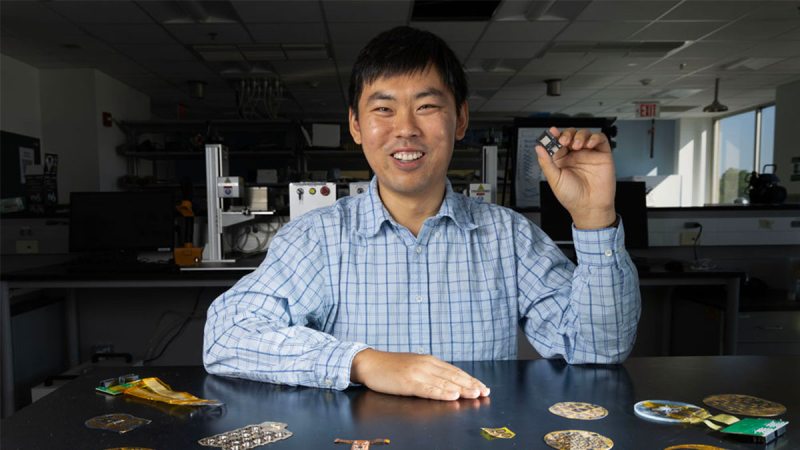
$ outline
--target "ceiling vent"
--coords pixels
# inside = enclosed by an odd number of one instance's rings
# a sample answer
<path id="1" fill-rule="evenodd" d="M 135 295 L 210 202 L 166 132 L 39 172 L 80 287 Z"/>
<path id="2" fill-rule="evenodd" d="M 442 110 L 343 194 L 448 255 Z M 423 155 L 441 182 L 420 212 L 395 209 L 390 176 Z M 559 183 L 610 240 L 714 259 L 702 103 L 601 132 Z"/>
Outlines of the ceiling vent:
<path id="1" fill-rule="evenodd" d="M 770 65 L 774 64 L 783 60 L 783 58 L 771 58 L 767 57 L 761 58 L 743 58 L 723 66 L 724 70 L 735 70 L 740 69 L 755 70 L 759 70 Z"/>

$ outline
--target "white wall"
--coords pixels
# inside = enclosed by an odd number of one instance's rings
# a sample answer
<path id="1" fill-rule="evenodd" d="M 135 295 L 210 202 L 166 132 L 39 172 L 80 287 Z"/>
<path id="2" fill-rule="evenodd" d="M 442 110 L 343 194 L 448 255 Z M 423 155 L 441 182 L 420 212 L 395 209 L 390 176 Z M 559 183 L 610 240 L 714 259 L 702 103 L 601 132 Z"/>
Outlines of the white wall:
<path id="1" fill-rule="evenodd" d="M 618 120 L 615 124 L 619 130 L 615 139 L 617 146 L 614 152 L 614 159 L 616 167 L 616 174 L 619 179 L 638 175 L 668 175 L 676 173 L 675 154 L 675 120 L 656 120 L 653 158 L 650 158 L 650 144 L 651 140 L 649 132 L 651 125 L 651 120 Z"/>
<path id="2" fill-rule="evenodd" d="M 95 79 L 95 112 L 91 119 L 96 126 L 97 140 L 97 159 L 99 163 L 99 190 L 117 190 L 117 179 L 126 173 L 126 159 L 117 153 L 116 147 L 124 142 L 125 136 L 116 124 L 106 128 L 102 123 L 102 112 L 109 112 L 115 120 L 147 120 L 151 118 L 149 97 L 110 77 L 102 72 L 94 71 Z"/>
<path id="3" fill-rule="evenodd" d="M 7 97 L 14 99 L 19 96 L 17 84 L 6 84 L 6 57 L 3 57 L 3 122 L 3 130 L 7 114 L 11 123 L 39 121 L 35 136 L 41 136 L 43 152 L 59 154 L 58 190 L 60 203 L 68 203 L 70 193 L 76 191 L 116 190 L 118 178 L 126 173 L 126 160 L 117 154 L 116 147 L 124 141 L 124 135 L 117 126 L 107 127 L 102 126 L 102 112 L 110 112 L 116 120 L 150 120 L 150 101 L 148 96 L 94 69 L 53 69 L 39 70 L 31 68 L 35 75 L 16 69 L 8 79 L 27 77 L 37 82 L 28 84 L 29 96 L 36 96 L 36 111 L 28 112 L 21 108 L 6 107 Z M 7 129 L 24 135 L 31 133 Z"/>
<path id="4" fill-rule="evenodd" d="M 777 173 L 782 185 L 787 188 L 790 202 L 800 202 L 800 180 L 791 181 L 792 164 L 791 158 L 800 158 L 800 144 L 798 144 L 798 125 L 800 125 L 800 80 L 777 87 L 776 93 L 776 116 L 774 150 L 774 159 L 778 169 Z"/>
<path id="5" fill-rule="evenodd" d="M 97 129 L 93 120 L 95 108 L 95 71 L 91 69 L 57 69 L 40 71 L 43 150 L 48 153 L 55 153 L 59 155 L 58 181 L 59 203 L 67 203 L 71 191 L 95 191 L 99 189 L 99 162 L 97 156 Z"/>
<path id="6" fill-rule="evenodd" d="M 678 120 L 676 134 L 677 168 L 677 172 L 681 177 L 681 206 L 702 206 L 706 201 L 706 180 L 708 176 L 708 157 L 710 159 L 713 140 L 713 120 L 709 118 L 688 118 Z"/>
<path id="7" fill-rule="evenodd" d="M 0 129 L 11 132 L 28 136 L 42 138 L 42 132 L 39 83 L 39 70 L 33 67 L 8 56 L 0 54 Z"/>

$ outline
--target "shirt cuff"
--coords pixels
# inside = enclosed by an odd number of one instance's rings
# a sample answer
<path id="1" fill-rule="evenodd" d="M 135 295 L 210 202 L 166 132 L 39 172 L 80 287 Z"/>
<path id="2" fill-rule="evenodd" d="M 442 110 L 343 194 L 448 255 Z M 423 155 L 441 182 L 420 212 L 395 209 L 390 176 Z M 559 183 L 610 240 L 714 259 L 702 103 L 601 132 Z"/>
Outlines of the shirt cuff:
<path id="1" fill-rule="evenodd" d="M 618 226 L 592 230 L 585 230 L 577 229 L 573 223 L 572 232 L 576 255 L 578 264 L 584 264 L 598 266 L 610 266 L 618 264 L 620 259 L 620 255 L 625 253 L 625 248 L 624 244 L 625 240 L 623 223 L 621 217 L 618 216 Z"/>
<path id="2" fill-rule="evenodd" d="M 340 390 L 344 390 L 351 385 L 350 376 L 353 359 L 357 353 L 370 347 L 364 343 L 345 342 L 333 340 L 321 350 L 321 354 L 329 356 L 326 358 L 322 358 L 315 368 L 316 374 L 322 388 L 328 388 Z"/>

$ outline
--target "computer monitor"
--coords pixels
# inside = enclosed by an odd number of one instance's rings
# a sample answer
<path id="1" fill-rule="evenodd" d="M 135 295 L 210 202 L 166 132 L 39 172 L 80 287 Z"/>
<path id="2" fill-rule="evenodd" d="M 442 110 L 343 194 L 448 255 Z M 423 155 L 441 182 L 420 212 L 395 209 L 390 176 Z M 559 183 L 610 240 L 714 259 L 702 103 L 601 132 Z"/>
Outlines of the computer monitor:
<path id="1" fill-rule="evenodd" d="M 72 192 L 70 198 L 70 216 L 69 247 L 71 252 L 112 253 L 134 253 L 144 251 L 170 251 L 174 248 L 175 234 L 175 219 L 176 213 L 174 195 L 170 192 L 146 191 L 148 192 Z"/>
<path id="2" fill-rule="evenodd" d="M 647 213 L 645 183 L 633 181 L 618 181 L 616 185 L 615 210 L 622 218 L 624 224 L 626 248 L 648 248 L 648 240 Z M 572 219 L 568 212 L 558 201 L 546 181 L 541 181 L 540 186 L 540 217 L 542 230 L 549 235 L 552 240 L 560 244 L 572 244 Z"/>

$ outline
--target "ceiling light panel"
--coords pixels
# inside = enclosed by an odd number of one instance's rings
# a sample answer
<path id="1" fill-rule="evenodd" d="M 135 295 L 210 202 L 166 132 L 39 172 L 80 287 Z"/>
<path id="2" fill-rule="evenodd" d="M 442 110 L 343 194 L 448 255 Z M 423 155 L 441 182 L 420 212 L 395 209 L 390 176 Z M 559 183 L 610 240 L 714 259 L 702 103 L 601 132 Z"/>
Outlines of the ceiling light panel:
<path id="1" fill-rule="evenodd" d="M 289 23 L 293 24 L 300 23 L 321 23 L 323 20 L 322 12 L 320 8 L 320 2 L 302 1 L 231 1 L 231 4 L 238 14 L 243 23 Z"/>
<path id="2" fill-rule="evenodd" d="M 595 1 L 590 3 L 582 12 L 578 17 L 578 20 L 654 20 L 679 3 L 680 2 L 672 0 L 670 1 Z"/>

